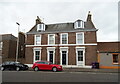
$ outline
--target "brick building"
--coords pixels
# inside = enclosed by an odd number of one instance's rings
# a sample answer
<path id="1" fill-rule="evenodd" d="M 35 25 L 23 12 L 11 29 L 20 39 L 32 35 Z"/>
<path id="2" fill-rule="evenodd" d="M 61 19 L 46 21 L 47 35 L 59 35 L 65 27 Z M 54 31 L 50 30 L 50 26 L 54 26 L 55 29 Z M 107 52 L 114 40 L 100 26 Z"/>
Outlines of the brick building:
<path id="1" fill-rule="evenodd" d="M 67 23 L 49 24 L 47 24 L 43 23 L 39 17 L 37 15 L 36 24 L 30 30 L 30 31 L 25 34 L 27 34 L 26 45 L 26 52 L 25 57 L 27 65 L 28 64 L 32 64 L 37 61 L 40 60 L 45 60 L 49 61 L 53 63 L 62 65 L 66 67 L 80 67 L 89 68 L 91 67 L 91 63 L 97 61 L 97 39 L 96 32 L 97 30 L 94 25 L 92 21 L 90 12 L 89 11 L 86 21 L 80 20 L 81 19 L 74 21 L 76 22 Z"/>
<path id="2" fill-rule="evenodd" d="M 0 57 L 2 57 L 2 61 L 4 62 L 5 61 L 15 61 L 16 59 L 16 54 L 17 44 L 17 40 L 18 38 L 11 34 L 2 34 L 4 35 L 0 35 Z M 18 61 L 23 62 L 24 63 L 25 58 L 24 60 L 25 56 L 25 34 L 21 32 L 19 32 L 19 43 L 18 47 L 19 45 L 18 50 Z"/>
<path id="3" fill-rule="evenodd" d="M 11 34 L 2 34 L 4 35 L 0 35 L 0 39 L 1 37 L 0 42 L 0 56 L 2 56 L 3 61 L 9 58 L 10 58 L 14 59 L 16 55 L 16 48 L 17 38 Z"/>
<path id="4" fill-rule="evenodd" d="M 100 64 L 100 68 L 104 68 L 111 69 L 120 68 L 120 64 L 119 66 L 120 62 L 120 49 L 119 45 L 120 47 L 120 42 L 98 42 L 98 61 Z"/>

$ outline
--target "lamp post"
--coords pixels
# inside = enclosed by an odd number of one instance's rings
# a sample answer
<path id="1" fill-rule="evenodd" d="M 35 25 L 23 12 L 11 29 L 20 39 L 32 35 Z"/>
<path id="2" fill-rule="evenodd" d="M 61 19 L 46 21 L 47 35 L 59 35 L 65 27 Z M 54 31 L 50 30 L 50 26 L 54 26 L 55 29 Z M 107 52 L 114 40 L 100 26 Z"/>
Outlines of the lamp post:
<path id="1" fill-rule="evenodd" d="M 16 63 L 18 60 L 18 56 L 19 44 L 19 31 L 20 25 L 17 21 L 16 23 L 18 26 L 18 36 L 17 43 L 16 56 Z"/>

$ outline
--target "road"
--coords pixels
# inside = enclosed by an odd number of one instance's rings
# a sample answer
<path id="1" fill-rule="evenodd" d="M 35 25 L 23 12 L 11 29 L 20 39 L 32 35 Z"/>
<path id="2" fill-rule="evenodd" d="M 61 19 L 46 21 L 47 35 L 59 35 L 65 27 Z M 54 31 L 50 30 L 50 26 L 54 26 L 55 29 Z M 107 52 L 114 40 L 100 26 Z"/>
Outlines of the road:
<path id="1" fill-rule="evenodd" d="M 43 71 L 36 72 L 32 71 L 18 71 L 20 72 L 14 71 L 3 71 L 2 74 L 2 81 L 7 82 L 117 82 L 118 80 L 118 74 L 116 73 L 102 73 L 86 72 L 59 72 Z"/>

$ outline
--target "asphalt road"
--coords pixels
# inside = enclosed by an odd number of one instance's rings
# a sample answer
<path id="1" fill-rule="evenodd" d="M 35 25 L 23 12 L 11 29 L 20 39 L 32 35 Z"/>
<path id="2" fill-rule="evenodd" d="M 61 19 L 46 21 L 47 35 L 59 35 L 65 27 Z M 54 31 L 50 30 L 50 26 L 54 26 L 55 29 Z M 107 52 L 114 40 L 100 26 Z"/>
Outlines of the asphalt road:
<path id="1" fill-rule="evenodd" d="M 59 72 L 43 71 L 36 72 L 32 71 L 18 71 L 20 72 L 14 71 L 3 71 L 2 74 L 2 81 L 5 82 L 117 82 L 118 80 L 118 74 L 116 73 L 101 73 L 85 72 Z"/>

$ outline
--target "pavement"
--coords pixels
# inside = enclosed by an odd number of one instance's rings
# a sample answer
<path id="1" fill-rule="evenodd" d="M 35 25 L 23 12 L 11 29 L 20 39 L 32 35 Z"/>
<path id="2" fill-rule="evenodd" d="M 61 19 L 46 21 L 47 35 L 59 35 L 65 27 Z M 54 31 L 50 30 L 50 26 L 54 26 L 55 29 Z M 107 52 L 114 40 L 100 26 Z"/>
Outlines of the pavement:
<path id="1" fill-rule="evenodd" d="M 63 71 L 66 72 L 89 72 L 102 73 L 120 73 L 120 70 L 118 69 L 98 69 L 84 68 L 63 68 Z M 30 66 L 29 71 L 33 71 L 33 70 Z"/>

